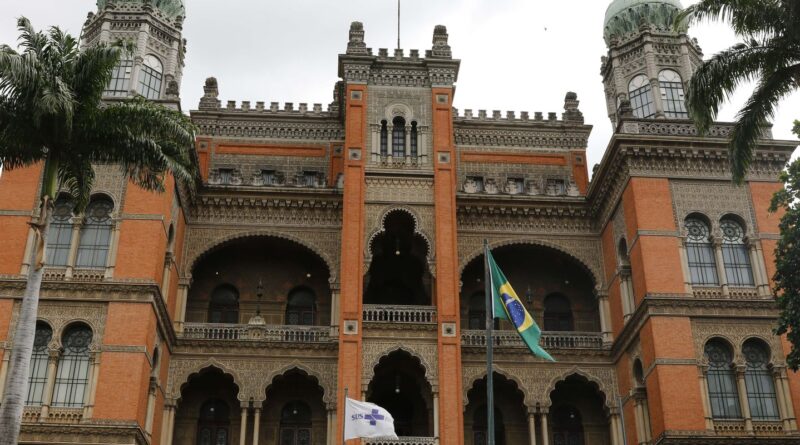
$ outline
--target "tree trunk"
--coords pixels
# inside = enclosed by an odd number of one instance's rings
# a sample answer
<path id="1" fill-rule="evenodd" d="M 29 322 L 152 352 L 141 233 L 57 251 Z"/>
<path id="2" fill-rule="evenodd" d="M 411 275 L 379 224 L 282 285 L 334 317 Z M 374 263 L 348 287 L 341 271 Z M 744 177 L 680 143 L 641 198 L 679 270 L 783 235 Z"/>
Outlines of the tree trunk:
<path id="1" fill-rule="evenodd" d="M 50 200 L 46 197 L 42 201 L 40 209 L 40 223 L 34 226 L 38 231 L 35 241 L 37 247 L 32 250 L 31 266 L 17 321 L 13 339 L 6 387 L 0 409 L 0 445 L 17 445 L 24 408 L 27 396 L 30 364 L 34 339 L 40 291 L 43 276 L 44 248 L 50 222 L 49 213 Z"/>

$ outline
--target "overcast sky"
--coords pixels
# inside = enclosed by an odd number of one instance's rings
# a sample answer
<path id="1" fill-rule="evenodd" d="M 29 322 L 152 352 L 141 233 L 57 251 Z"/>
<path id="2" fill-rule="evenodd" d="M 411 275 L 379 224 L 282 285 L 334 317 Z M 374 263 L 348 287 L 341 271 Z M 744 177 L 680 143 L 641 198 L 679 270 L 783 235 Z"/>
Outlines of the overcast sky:
<path id="1" fill-rule="evenodd" d="M 466 108 L 507 111 L 562 111 L 565 92 L 576 91 L 587 123 L 595 125 L 589 143 L 589 165 L 599 162 L 611 135 L 599 70 L 601 56 L 607 53 L 602 35 L 604 14 L 609 0 L 402 0 L 401 45 L 408 55 L 408 49 L 430 49 L 434 25 L 446 24 L 454 57 L 462 60 L 454 106 L 461 110 Z M 394 48 L 397 40 L 396 0 L 224 0 L 185 0 L 187 14 L 183 35 L 189 41 L 181 93 L 183 110 L 196 109 L 206 76 L 218 77 L 221 100 L 309 103 L 329 104 L 337 77 L 337 55 L 346 49 L 350 21 L 364 22 L 366 44 L 376 52 L 379 47 Z M 95 0 L 0 0 L 0 43 L 14 44 L 18 36 L 14 18 L 23 15 L 29 18 L 37 29 L 57 25 L 77 36 L 88 12 L 96 10 Z M 699 24 L 690 30 L 708 56 L 737 42 L 734 35 L 722 24 Z M 790 131 L 794 119 L 800 119 L 800 92 L 783 100 L 775 120 L 774 137 L 795 140 Z M 722 113 L 721 120 L 731 120 L 750 93 L 751 87 L 742 89 Z M 685 6 L 695 0 L 683 0 Z"/>

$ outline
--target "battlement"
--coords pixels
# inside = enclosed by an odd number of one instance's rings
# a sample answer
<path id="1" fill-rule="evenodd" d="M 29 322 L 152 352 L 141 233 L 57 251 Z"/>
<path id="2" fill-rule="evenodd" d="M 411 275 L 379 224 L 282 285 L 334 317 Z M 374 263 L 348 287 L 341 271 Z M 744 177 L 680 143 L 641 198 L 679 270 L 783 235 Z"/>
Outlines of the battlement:
<path id="1" fill-rule="evenodd" d="M 206 79 L 204 87 L 204 94 L 199 103 L 198 109 L 201 111 L 217 111 L 282 115 L 311 116 L 328 116 L 336 113 L 332 104 L 328 104 L 324 111 L 322 103 L 313 103 L 310 109 L 309 104 L 304 102 L 299 103 L 296 109 L 293 102 L 286 102 L 282 105 L 278 102 L 269 102 L 269 106 L 265 101 L 257 101 L 253 105 L 251 101 L 242 101 L 237 108 L 237 100 L 228 100 L 224 107 L 218 98 L 219 94 L 217 78 L 210 77 Z"/>
<path id="2" fill-rule="evenodd" d="M 487 113 L 487 110 L 479 109 L 476 115 L 473 109 L 464 109 L 463 114 L 459 114 L 459 110 L 454 107 L 453 112 L 454 120 L 464 122 L 469 121 L 512 124 L 536 123 L 551 124 L 583 124 L 584 120 L 582 112 L 578 108 L 579 102 L 575 93 L 569 92 L 565 97 L 564 112 L 561 113 L 560 120 L 557 112 L 547 112 L 547 116 L 542 112 L 534 112 L 531 118 L 529 111 L 521 111 L 518 117 L 516 111 L 506 111 L 504 115 L 501 110 L 492 110 L 491 115 Z"/>

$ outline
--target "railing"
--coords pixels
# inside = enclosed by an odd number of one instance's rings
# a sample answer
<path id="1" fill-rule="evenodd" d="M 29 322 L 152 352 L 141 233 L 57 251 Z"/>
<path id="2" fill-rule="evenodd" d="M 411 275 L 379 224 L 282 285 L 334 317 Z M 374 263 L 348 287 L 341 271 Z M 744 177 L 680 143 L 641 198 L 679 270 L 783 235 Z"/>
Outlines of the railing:
<path id="1" fill-rule="evenodd" d="M 81 422 L 84 409 L 80 408 L 50 407 L 48 416 L 45 418 L 41 418 L 41 414 L 42 410 L 41 406 L 34 407 L 32 406 L 28 406 L 24 408 L 22 420 L 23 423 L 45 423 L 68 424 L 76 424 Z"/>
<path id="2" fill-rule="evenodd" d="M 728 420 L 722 421 L 718 420 L 714 420 L 714 429 L 717 434 L 728 435 L 737 435 L 745 433 L 745 424 L 744 420 Z"/>
<path id="3" fill-rule="evenodd" d="M 551 332 L 542 333 L 541 345 L 545 349 L 600 349 L 603 345 L 603 340 L 602 333 L 586 332 Z M 499 347 L 525 347 L 519 335 L 516 331 L 504 330 L 493 331 L 493 345 Z M 461 337 L 463 346 L 475 346 L 486 347 L 486 332 L 483 330 L 462 330 Z"/>
<path id="4" fill-rule="evenodd" d="M 369 445 L 432 445 L 436 443 L 435 438 L 431 437 L 400 437 L 397 439 L 368 439 L 364 442 Z"/>
<path id="5" fill-rule="evenodd" d="M 380 155 L 378 158 L 378 164 L 383 167 L 405 169 L 413 169 L 417 168 L 424 163 L 424 158 L 421 156 L 400 156 Z"/>
<path id="6" fill-rule="evenodd" d="M 205 323 L 185 323 L 181 337 L 185 339 L 224 340 L 265 341 L 296 343 L 322 343 L 331 341 L 330 327 L 322 326 L 261 325 L 225 324 Z"/>
<path id="7" fill-rule="evenodd" d="M 729 287 L 729 292 L 727 296 L 723 293 L 722 287 L 718 286 L 693 286 L 693 295 L 698 298 L 715 299 L 770 299 L 775 298 L 771 295 L 767 296 L 760 296 L 756 287 Z"/>
<path id="8" fill-rule="evenodd" d="M 432 306 L 392 305 L 365 305 L 363 307 L 363 321 L 366 323 L 387 323 L 410 324 L 436 324 L 436 308 Z"/>

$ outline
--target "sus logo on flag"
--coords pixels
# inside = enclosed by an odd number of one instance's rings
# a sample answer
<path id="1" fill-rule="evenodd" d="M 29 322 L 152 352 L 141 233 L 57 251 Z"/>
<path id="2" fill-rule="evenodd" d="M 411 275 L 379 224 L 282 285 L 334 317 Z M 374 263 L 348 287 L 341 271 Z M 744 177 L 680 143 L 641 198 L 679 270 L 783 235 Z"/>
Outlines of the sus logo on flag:
<path id="1" fill-rule="evenodd" d="M 362 402 L 347 398 L 345 412 L 345 424 L 344 439 L 347 440 L 357 438 L 385 438 L 398 439 L 394 429 L 394 419 L 388 411 L 381 407 L 372 403 Z"/>

